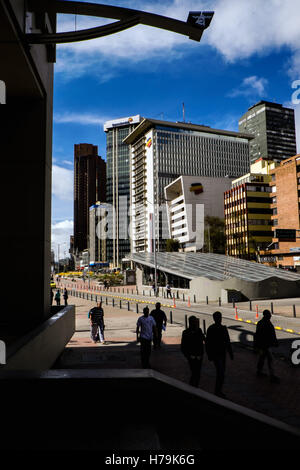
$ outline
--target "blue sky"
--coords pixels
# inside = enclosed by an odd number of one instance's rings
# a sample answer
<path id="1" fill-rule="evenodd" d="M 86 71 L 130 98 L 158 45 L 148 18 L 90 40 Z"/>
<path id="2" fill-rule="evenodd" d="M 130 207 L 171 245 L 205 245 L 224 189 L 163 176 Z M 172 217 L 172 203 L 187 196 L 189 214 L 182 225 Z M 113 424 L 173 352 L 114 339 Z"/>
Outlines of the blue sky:
<path id="1" fill-rule="evenodd" d="M 54 244 L 66 242 L 66 249 L 72 229 L 73 213 L 73 148 L 76 143 L 87 142 L 98 146 L 99 154 L 105 158 L 105 135 L 102 124 L 107 120 L 138 114 L 147 117 L 169 120 L 182 120 L 182 103 L 185 103 L 185 120 L 224 129 L 237 130 L 239 117 L 253 104 L 262 99 L 281 103 L 295 108 L 298 139 L 300 145 L 300 106 L 295 99 L 293 83 L 300 78 L 300 4 L 299 0 L 225 0 L 200 1 L 190 0 L 145 1 L 141 0 L 93 0 L 94 2 L 139 9 L 172 17 L 185 21 L 189 11 L 214 10 L 215 16 L 210 27 L 204 34 L 200 43 L 190 40 L 186 37 L 146 26 L 139 26 L 115 35 L 94 40 L 58 46 L 55 73 L 53 148 L 52 238 Z M 100 25 L 112 21 L 71 15 L 59 15 L 58 31 L 78 30 Z"/>

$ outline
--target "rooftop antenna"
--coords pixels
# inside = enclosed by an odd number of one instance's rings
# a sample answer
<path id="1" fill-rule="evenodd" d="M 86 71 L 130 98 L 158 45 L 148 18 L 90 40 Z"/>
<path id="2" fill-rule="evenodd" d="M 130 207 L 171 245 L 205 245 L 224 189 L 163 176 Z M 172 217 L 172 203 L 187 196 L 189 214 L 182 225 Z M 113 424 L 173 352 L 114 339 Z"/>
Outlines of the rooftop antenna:
<path id="1" fill-rule="evenodd" d="M 184 102 L 182 103 L 183 107 L 183 122 L 185 122 L 185 109 Z"/>

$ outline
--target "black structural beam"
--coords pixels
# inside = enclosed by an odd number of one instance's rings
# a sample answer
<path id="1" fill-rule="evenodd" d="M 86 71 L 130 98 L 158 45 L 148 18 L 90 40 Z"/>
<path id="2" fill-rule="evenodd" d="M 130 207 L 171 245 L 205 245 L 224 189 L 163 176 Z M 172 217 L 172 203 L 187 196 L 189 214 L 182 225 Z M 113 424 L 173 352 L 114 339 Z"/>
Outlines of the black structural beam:
<path id="1" fill-rule="evenodd" d="M 188 36 L 192 40 L 200 41 L 204 30 L 210 25 L 214 12 L 190 12 L 187 22 L 182 21 L 159 15 L 137 10 L 107 5 L 81 2 L 58 0 L 29 0 L 28 5 L 28 11 L 32 11 L 38 13 L 74 14 L 117 19 L 118 22 L 107 25 L 85 30 L 62 33 L 48 34 L 40 33 L 26 34 L 27 41 L 32 44 L 37 43 L 60 43 L 80 41 L 103 36 L 124 30 L 138 24 L 142 24 L 163 29 Z"/>

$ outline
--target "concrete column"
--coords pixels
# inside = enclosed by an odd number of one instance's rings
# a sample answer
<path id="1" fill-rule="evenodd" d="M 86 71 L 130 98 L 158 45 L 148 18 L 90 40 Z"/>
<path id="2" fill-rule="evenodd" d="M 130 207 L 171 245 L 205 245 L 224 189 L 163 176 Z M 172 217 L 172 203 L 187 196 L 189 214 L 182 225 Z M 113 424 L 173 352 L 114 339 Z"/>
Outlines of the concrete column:
<path id="1" fill-rule="evenodd" d="M 1 224 L 0 239 L 2 268 L 0 324 L 9 335 L 13 335 L 18 330 L 35 326 L 50 315 L 50 264 L 51 242 L 51 193 L 52 135 L 53 64 L 49 62 L 45 46 L 39 45 L 28 48 L 21 39 L 24 28 L 24 10 L 22 2 L 6 2 L 8 8 L 0 4 L 0 47 L 1 79 L 5 81 L 7 92 L 7 104 L 1 107 L 0 174 Z"/>

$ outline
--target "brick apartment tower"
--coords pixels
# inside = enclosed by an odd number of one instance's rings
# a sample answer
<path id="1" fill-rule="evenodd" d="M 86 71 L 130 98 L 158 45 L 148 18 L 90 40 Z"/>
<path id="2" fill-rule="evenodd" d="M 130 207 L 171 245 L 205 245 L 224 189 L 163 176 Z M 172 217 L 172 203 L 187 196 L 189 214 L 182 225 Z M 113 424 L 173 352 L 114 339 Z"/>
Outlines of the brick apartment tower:
<path id="1" fill-rule="evenodd" d="M 98 147 L 91 144 L 80 143 L 74 145 L 74 252 L 81 252 L 88 247 L 89 223 L 89 207 L 99 201 L 106 202 L 106 163 L 98 154 Z"/>

